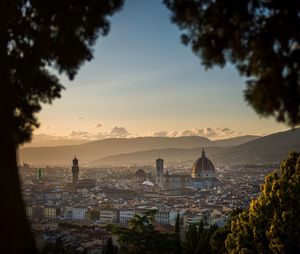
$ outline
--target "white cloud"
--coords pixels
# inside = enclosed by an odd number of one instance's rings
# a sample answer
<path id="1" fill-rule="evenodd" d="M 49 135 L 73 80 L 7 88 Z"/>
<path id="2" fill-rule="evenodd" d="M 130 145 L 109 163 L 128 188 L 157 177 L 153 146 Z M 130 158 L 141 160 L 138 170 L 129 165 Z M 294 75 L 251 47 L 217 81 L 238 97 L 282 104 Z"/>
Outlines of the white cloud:
<path id="1" fill-rule="evenodd" d="M 213 127 L 207 127 L 205 128 L 198 128 L 186 129 L 179 131 L 173 130 L 175 131 L 161 131 L 155 132 L 151 135 L 153 136 L 168 137 L 172 137 L 193 136 L 200 136 L 213 139 L 218 139 L 234 137 L 242 134 L 236 131 L 237 130 L 232 130 L 228 128 L 223 128 L 217 127 L 211 128 Z"/>
<path id="2" fill-rule="evenodd" d="M 91 133 L 90 133 L 86 131 L 72 131 L 69 136 L 74 139 L 80 139 L 89 140 L 91 137 L 92 136 Z"/>
<path id="3" fill-rule="evenodd" d="M 167 137 L 169 135 L 168 131 L 162 131 L 164 130 L 153 133 L 153 135 L 151 136 L 158 137 Z"/>
<path id="4" fill-rule="evenodd" d="M 88 140 L 97 140 L 109 138 L 122 138 L 131 137 L 132 135 L 123 127 L 117 127 L 117 126 L 107 132 L 105 131 L 101 131 L 97 133 L 88 132 L 86 131 L 73 131 L 68 135 L 71 137 L 69 138 L 83 140 L 81 139 Z M 102 126 L 98 126 L 99 124 L 96 126 L 100 127 Z"/>
<path id="5" fill-rule="evenodd" d="M 128 137 L 131 134 L 123 127 L 117 127 L 117 126 L 113 128 L 110 133 L 111 137 L 124 138 Z"/>

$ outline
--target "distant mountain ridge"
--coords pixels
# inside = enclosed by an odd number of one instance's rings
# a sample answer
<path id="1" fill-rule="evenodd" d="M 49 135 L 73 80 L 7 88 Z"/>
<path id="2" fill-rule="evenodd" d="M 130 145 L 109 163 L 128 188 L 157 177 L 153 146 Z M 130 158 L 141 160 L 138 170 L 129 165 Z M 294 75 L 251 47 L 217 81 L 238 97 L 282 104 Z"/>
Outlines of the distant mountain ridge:
<path id="1" fill-rule="evenodd" d="M 224 147 L 207 147 L 205 148 L 207 156 L 216 164 L 240 165 L 251 164 L 249 165 L 260 164 L 279 164 L 283 158 L 286 158 L 289 152 L 293 150 L 300 152 L 300 128 L 277 133 L 251 140 L 245 143 L 230 147 L 222 146 Z M 197 148 L 185 149 L 160 149 L 140 152 L 132 153 L 127 153 L 101 158 L 93 162 L 92 164 L 115 164 L 113 165 L 140 163 L 153 163 L 158 154 L 161 154 L 165 160 L 167 164 L 185 161 L 195 161 L 200 156 L 202 148 L 198 146 Z M 217 143 L 222 144 L 223 141 Z"/>
<path id="2" fill-rule="evenodd" d="M 198 147 L 196 148 L 183 149 L 179 148 L 155 149 L 154 150 L 142 151 L 131 153 L 125 153 L 117 155 L 110 156 L 102 158 L 90 163 L 90 165 L 116 165 L 149 164 L 153 164 L 158 157 L 158 156 L 162 156 L 165 161 L 166 165 L 174 164 L 178 164 L 178 162 L 183 162 L 187 163 L 188 162 L 192 163 L 201 155 L 203 147 Z M 214 156 L 225 149 L 227 149 L 223 147 L 206 147 L 205 152 L 208 157 Z"/>
<path id="3" fill-rule="evenodd" d="M 300 128 L 296 128 L 291 130 L 286 131 L 272 134 L 264 137 L 259 138 L 255 140 L 229 148 L 225 150 L 221 151 L 212 158 L 218 162 L 229 164 L 255 164 L 276 163 L 280 163 L 282 159 L 286 158 L 289 152 L 293 150 L 299 152 L 300 152 Z"/>
<path id="4" fill-rule="evenodd" d="M 178 137 L 174 138 L 168 137 L 148 137 L 126 138 L 113 138 L 90 142 L 84 144 L 63 146 L 45 147 L 32 147 L 20 148 L 19 153 L 19 161 L 37 165 L 69 165 L 72 158 L 76 155 L 80 158 L 80 163 L 88 163 L 93 162 L 100 158 L 126 153 L 131 153 L 151 150 L 160 149 L 167 149 L 172 148 L 181 149 L 185 149 L 209 147 L 227 147 L 241 144 L 260 138 L 257 136 L 248 135 L 239 137 L 226 139 L 222 140 L 212 141 L 207 138 L 198 136 Z"/>

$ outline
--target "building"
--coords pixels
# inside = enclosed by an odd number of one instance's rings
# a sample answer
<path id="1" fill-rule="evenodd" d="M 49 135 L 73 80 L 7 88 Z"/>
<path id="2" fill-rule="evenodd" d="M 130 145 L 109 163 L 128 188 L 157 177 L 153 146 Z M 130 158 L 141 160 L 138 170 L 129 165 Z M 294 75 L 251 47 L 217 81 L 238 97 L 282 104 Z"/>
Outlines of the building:
<path id="1" fill-rule="evenodd" d="M 78 181 L 79 177 L 78 179 L 79 170 L 78 159 L 77 160 L 76 155 L 74 159 L 73 158 L 72 173 L 72 182 L 75 187 L 77 183 L 78 183 Z"/>
<path id="2" fill-rule="evenodd" d="M 169 172 L 164 173 L 164 160 L 160 158 L 156 160 L 156 180 L 155 182 L 157 186 L 158 187 L 162 189 L 172 190 L 173 189 L 181 189 L 189 187 L 191 187 L 191 176 L 186 174 L 185 175 L 181 174 L 169 174 Z"/>
<path id="3" fill-rule="evenodd" d="M 164 160 L 160 158 L 156 160 L 156 186 L 162 189 L 171 190 L 178 189 L 182 189 L 192 187 L 199 189 L 209 187 L 215 187 L 218 181 L 216 177 L 215 167 L 211 161 L 206 157 L 204 149 L 203 148 L 202 155 L 200 158 L 196 160 L 192 168 L 191 175 L 185 174 L 169 174 L 169 172 L 164 173 Z"/>
<path id="4" fill-rule="evenodd" d="M 119 223 L 123 224 L 127 224 L 129 220 L 131 220 L 133 217 L 137 212 L 137 211 L 138 210 L 129 208 L 127 209 L 124 208 L 119 210 Z"/>
<path id="5" fill-rule="evenodd" d="M 33 207 L 31 206 L 26 206 L 26 214 L 28 218 L 32 218 L 33 216 Z"/>
<path id="6" fill-rule="evenodd" d="M 185 189 L 183 188 L 191 187 L 191 176 L 186 174 L 180 175 L 182 174 L 169 174 L 168 171 L 167 171 L 163 179 L 163 185 L 165 189 Z"/>
<path id="7" fill-rule="evenodd" d="M 72 210 L 72 219 L 77 220 L 84 220 L 86 218 L 86 214 L 88 209 L 87 208 L 77 207 L 73 207 Z"/>
<path id="8" fill-rule="evenodd" d="M 202 219 L 203 222 L 203 217 L 201 213 L 192 213 L 188 212 L 183 215 L 183 228 L 186 229 L 191 225 L 193 224 L 195 225 L 199 224 Z"/>
<path id="9" fill-rule="evenodd" d="M 75 155 L 75 157 L 73 160 L 73 164 L 71 169 L 72 175 L 72 183 L 68 183 L 66 186 L 66 190 L 71 191 L 72 191 L 80 189 L 86 189 L 88 190 L 93 188 L 96 187 L 97 181 L 94 179 L 83 179 L 79 180 L 79 165 L 78 160 Z"/>
<path id="10" fill-rule="evenodd" d="M 44 207 L 43 214 L 44 214 L 44 218 L 49 218 L 49 219 L 53 218 L 57 218 L 60 214 L 60 208 L 56 207 Z"/>
<path id="11" fill-rule="evenodd" d="M 163 188 L 164 186 L 163 182 L 164 174 L 163 170 L 164 166 L 164 160 L 160 158 L 156 160 L 156 183 L 158 187 Z"/>
<path id="12" fill-rule="evenodd" d="M 76 185 L 76 188 L 79 189 L 91 189 L 95 187 L 96 187 L 96 182 L 98 182 L 94 179 L 81 179 L 83 180 L 79 180 Z"/>
<path id="13" fill-rule="evenodd" d="M 64 219 L 72 219 L 73 217 L 73 208 L 71 207 L 62 207 L 61 210 L 61 218 Z"/>
<path id="14" fill-rule="evenodd" d="M 206 157 L 204 149 L 203 148 L 202 155 L 200 158 L 196 160 L 192 168 L 192 172 L 191 174 L 193 187 L 196 188 L 215 187 L 218 181 L 216 177 L 216 173 L 215 168 L 212 162 Z"/>
<path id="15" fill-rule="evenodd" d="M 113 209 L 106 208 L 108 209 L 100 209 L 100 223 L 103 224 L 111 224 L 118 223 L 119 221 L 119 214 L 117 209 Z"/>
<path id="16" fill-rule="evenodd" d="M 176 218 L 178 213 L 177 212 L 177 211 L 162 210 L 158 210 L 155 215 L 155 218 L 158 223 L 164 225 L 169 225 L 167 224 L 174 225 L 175 225 Z"/>
<path id="17" fill-rule="evenodd" d="M 138 169 L 135 173 L 135 178 L 138 180 L 136 181 L 143 182 L 146 180 L 147 176 L 146 172 L 142 169 Z"/>

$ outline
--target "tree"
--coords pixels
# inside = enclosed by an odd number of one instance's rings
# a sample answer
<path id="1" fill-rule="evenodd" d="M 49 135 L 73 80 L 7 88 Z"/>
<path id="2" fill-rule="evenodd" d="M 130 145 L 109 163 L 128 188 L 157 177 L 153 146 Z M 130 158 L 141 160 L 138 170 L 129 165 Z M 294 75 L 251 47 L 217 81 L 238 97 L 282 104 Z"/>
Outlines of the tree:
<path id="1" fill-rule="evenodd" d="M 86 217 L 88 218 L 95 221 L 95 220 L 99 220 L 100 218 L 100 211 L 97 209 L 91 209 L 87 212 Z"/>
<path id="2" fill-rule="evenodd" d="M 174 253 L 174 235 L 163 234 L 156 230 L 154 226 L 156 210 L 149 210 L 139 214 L 135 214 L 133 218 L 129 222 L 127 227 L 115 227 L 112 233 L 118 237 L 118 242 L 120 246 L 120 252 L 127 254 L 138 254 L 143 253 L 147 254 Z"/>
<path id="3" fill-rule="evenodd" d="M 218 226 L 217 225 L 213 225 L 206 229 L 203 226 L 199 227 L 198 238 L 199 240 L 196 248 L 194 252 L 196 254 L 210 254 L 212 253 L 212 249 L 210 244 L 210 240 L 213 234 L 218 230 Z"/>
<path id="4" fill-rule="evenodd" d="M 208 254 L 212 253 L 212 249 L 210 243 L 210 241 L 211 237 L 218 228 L 215 224 L 207 228 L 204 225 L 203 221 L 201 220 L 199 224 L 192 224 L 190 225 L 186 234 L 186 238 L 183 244 L 183 252 L 187 254 L 193 253 L 194 254 Z"/>
<path id="5" fill-rule="evenodd" d="M 41 103 L 51 103 L 53 99 L 58 98 L 63 87 L 55 73 L 66 74 L 69 79 L 73 79 L 82 64 L 92 59 L 92 47 L 99 35 L 106 35 L 109 30 L 109 17 L 121 8 L 123 0 L 106 0 L 102 1 L 92 0 L 81 1 L 77 0 L 2 0 L 0 4 L 0 75 L 1 79 L 0 110 L 1 119 L 0 132 L 0 159 L 1 163 L 0 178 L 0 192 L 3 197 L 1 207 L 1 214 L 0 218 L 1 232 L 0 240 L 3 253 L 35 253 L 34 242 L 26 216 L 22 199 L 16 159 L 16 150 L 19 144 L 29 140 L 33 129 L 39 125 L 35 115 L 41 108 Z"/>
<path id="6" fill-rule="evenodd" d="M 210 238 L 210 242 L 212 253 L 218 254 L 222 254 L 227 253 L 227 251 L 225 247 L 225 241 L 228 235 L 231 231 L 231 221 L 235 220 L 239 217 L 237 216 L 243 211 L 240 209 L 236 209 L 232 211 L 224 227 L 221 227 L 216 230 L 211 236 Z"/>
<path id="7" fill-rule="evenodd" d="M 175 228 L 175 253 L 177 254 L 181 254 L 181 248 L 182 248 L 181 244 L 180 227 L 180 217 L 179 212 L 176 217 Z"/>
<path id="8" fill-rule="evenodd" d="M 103 252 L 105 254 L 114 254 L 114 248 L 111 236 L 107 241 L 106 244 L 105 248 Z"/>
<path id="9" fill-rule="evenodd" d="M 226 247 L 229 253 L 300 253 L 300 220 L 299 216 L 300 212 L 300 153 L 292 152 L 287 159 L 282 161 L 280 174 L 275 171 L 267 176 L 264 184 L 261 188 L 261 193 L 259 197 L 251 202 L 249 210 L 239 214 L 239 218 L 231 222 L 231 231 L 226 240 Z"/>
<path id="10" fill-rule="evenodd" d="M 207 69 L 216 65 L 222 67 L 228 62 L 236 66 L 240 74 L 246 78 L 247 86 L 245 93 L 245 99 L 255 110 L 260 116 L 275 116 L 277 120 L 294 126 L 300 123 L 300 7 L 300 1 L 256 0 L 167 0 L 163 0 L 172 13 L 172 19 L 183 32 L 182 39 L 183 43 L 190 45 L 194 53 L 202 59 L 202 63 Z"/>
<path id="11" fill-rule="evenodd" d="M 70 253 L 70 250 L 66 251 L 63 245 L 62 239 L 58 237 L 54 243 L 50 242 L 46 242 L 41 251 L 42 254 L 60 254 Z"/>
<path id="12" fill-rule="evenodd" d="M 183 243 L 183 253 L 194 253 L 195 248 L 196 249 L 198 242 L 198 233 L 197 226 L 194 224 L 190 224 L 186 233 L 185 240 Z"/>

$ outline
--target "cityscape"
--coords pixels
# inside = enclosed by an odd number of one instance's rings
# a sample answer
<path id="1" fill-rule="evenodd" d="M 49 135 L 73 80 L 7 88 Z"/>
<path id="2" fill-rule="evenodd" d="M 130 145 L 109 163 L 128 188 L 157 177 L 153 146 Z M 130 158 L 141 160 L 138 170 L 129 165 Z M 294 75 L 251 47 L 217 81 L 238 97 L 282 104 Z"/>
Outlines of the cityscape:
<path id="1" fill-rule="evenodd" d="M 256 198 L 260 192 L 260 186 L 263 182 L 266 175 L 274 170 L 274 167 L 257 166 L 239 166 L 231 167 L 227 165 L 217 166 L 207 157 L 203 148 L 202 154 L 195 161 L 193 165 L 183 165 L 179 168 L 165 168 L 163 158 L 157 158 L 152 165 L 147 165 L 143 167 L 133 166 L 122 168 L 80 168 L 80 157 L 70 160 L 70 167 L 50 167 L 39 169 L 24 163 L 20 168 L 24 199 L 26 203 L 26 213 L 31 222 L 37 243 L 52 242 L 58 238 L 63 239 L 63 245 L 70 250 L 78 251 L 86 249 L 91 253 L 100 253 L 105 245 L 108 238 L 113 236 L 107 225 L 127 225 L 134 215 L 149 210 L 156 210 L 155 219 L 155 225 L 161 232 L 173 232 L 177 215 L 180 214 L 182 231 L 186 232 L 189 226 L 204 220 L 207 226 L 216 225 L 224 227 L 233 209 L 244 209 L 248 207 L 251 200 Z M 67 222 L 71 225 L 94 225 L 93 229 L 82 227 L 66 228 Z"/>
<path id="2" fill-rule="evenodd" d="M 0 110 L 1 121 L 0 128 L 0 192 L 1 196 L 0 223 L 0 253 L 11 254 L 284 254 L 300 254 L 300 1 L 256 0 L 71 0 L 0 0 L 0 75 L 1 79 Z"/>

